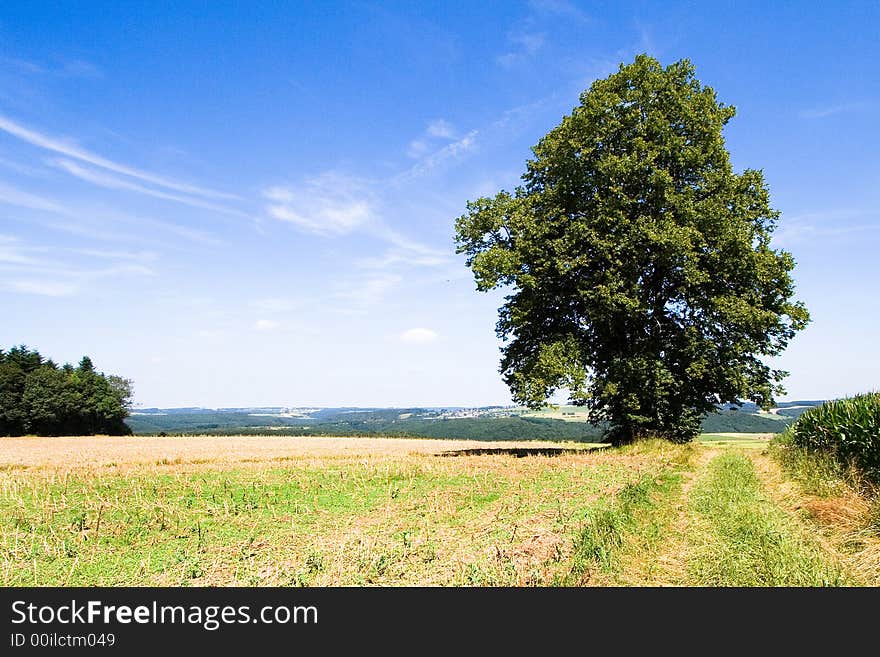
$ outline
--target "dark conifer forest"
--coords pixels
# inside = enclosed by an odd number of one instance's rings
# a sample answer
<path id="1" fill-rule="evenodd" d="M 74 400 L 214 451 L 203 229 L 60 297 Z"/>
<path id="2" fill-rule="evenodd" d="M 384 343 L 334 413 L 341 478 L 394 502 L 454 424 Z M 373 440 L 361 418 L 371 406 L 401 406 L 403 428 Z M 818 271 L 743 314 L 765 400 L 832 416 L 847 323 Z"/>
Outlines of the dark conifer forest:
<path id="1" fill-rule="evenodd" d="M 131 382 L 121 377 L 97 372 L 89 356 L 84 356 L 76 367 L 66 363 L 62 366 L 21 344 L 6 351 L 0 349 L 0 435 L 88 435 L 97 434 L 124 435 L 133 433 L 124 420 L 128 417 L 132 393 Z"/>

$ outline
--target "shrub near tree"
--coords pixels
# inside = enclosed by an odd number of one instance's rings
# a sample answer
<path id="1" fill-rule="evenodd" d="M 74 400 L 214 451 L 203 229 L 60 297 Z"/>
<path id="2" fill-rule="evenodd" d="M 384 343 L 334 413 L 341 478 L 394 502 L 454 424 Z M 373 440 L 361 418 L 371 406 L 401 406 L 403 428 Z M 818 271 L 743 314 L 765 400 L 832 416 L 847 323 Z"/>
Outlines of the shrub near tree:
<path id="1" fill-rule="evenodd" d="M 750 400 L 768 409 L 786 373 L 766 366 L 761 357 L 780 354 L 794 334 L 809 322 L 803 304 L 793 301 L 792 256 L 769 244 L 779 215 L 769 204 L 769 193 L 760 170 L 733 171 L 721 131 L 736 112 L 696 79 L 694 67 L 684 59 L 665 68 L 644 54 L 608 78 L 596 81 L 580 98 L 580 104 L 535 146 L 520 187 L 473 201 L 456 223 L 457 252 L 466 254 L 480 292 L 502 287 L 512 290 L 499 312 L 497 335 L 504 340 L 500 370 L 516 402 L 539 408 L 556 390 L 568 390 L 571 403 L 589 406 L 592 418 L 609 422 L 611 440 L 620 444 L 647 435 L 661 435 L 679 442 L 697 435 L 701 417 L 723 404 Z"/>
<path id="2" fill-rule="evenodd" d="M 117 376 L 107 375 L 96 371 L 90 358 L 84 357 L 76 368 L 66 365 L 60 367 L 25 346 L 18 346 L 6 351 L 0 350 L 0 435 L 86 435 L 97 434 L 126 435 L 132 432 L 123 420 L 128 416 L 132 392 L 130 381 Z"/>

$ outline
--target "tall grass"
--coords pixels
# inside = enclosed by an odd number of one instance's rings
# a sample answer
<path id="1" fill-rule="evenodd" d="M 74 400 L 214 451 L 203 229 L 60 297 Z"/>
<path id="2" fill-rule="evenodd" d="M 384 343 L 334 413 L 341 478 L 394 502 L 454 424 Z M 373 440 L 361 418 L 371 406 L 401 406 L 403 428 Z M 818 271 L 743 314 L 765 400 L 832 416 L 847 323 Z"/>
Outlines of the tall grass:
<path id="1" fill-rule="evenodd" d="M 694 519 L 692 539 L 695 546 L 688 561 L 690 584 L 707 586 L 837 586 L 852 583 L 840 566 L 801 530 L 797 522 L 773 504 L 767 497 L 751 460 L 742 454 L 731 451 L 721 454 L 710 463 L 707 475 L 695 484 L 691 492 L 691 509 Z"/>
<path id="2" fill-rule="evenodd" d="M 680 493 L 683 480 L 682 470 L 690 469 L 694 451 L 691 445 L 674 445 L 666 440 L 652 439 L 638 442 L 620 449 L 617 453 L 621 455 L 649 455 L 664 465 L 664 469 L 657 474 L 644 475 L 636 481 L 629 483 L 614 495 L 589 511 L 575 541 L 568 572 L 557 577 L 554 585 L 567 586 L 582 585 L 591 581 L 594 575 L 601 574 L 603 586 L 608 579 L 621 584 L 621 571 L 637 546 L 654 546 L 665 538 L 662 531 L 666 524 L 673 499 Z"/>

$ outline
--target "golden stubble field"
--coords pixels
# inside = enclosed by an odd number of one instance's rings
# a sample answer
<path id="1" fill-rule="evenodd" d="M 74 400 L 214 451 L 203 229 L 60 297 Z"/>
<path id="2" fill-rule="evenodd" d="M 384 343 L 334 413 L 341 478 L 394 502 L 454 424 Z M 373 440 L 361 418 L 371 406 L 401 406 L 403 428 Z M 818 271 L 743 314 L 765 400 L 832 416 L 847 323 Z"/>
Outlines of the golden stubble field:
<path id="1" fill-rule="evenodd" d="M 670 461 L 636 453 L 607 455 L 589 445 L 530 442 L 500 443 L 453 440 L 305 437 L 94 437 L 4 438 L 0 455 L 0 528 L 2 532 L 1 578 L 5 585 L 425 585 L 546 584 L 562 576 L 587 508 L 633 481 L 669 466 Z M 479 454 L 444 455 L 465 450 L 480 450 Z"/>
<path id="2" fill-rule="evenodd" d="M 512 442 L 392 438 L 265 436 L 199 436 L 171 437 L 93 436 L 47 437 L 24 436 L 2 438 L 0 445 L 0 469 L 27 468 L 47 468 L 66 469 L 108 467 L 124 468 L 147 465 L 179 465 L 206 464 L 223 467 L 238 464 L 262 464 L 300 458 L 381 458 L 439 454 L 446 451 L 473 449 L 558 448 L 591 448 L 593 444 L 566 444 L 534 441 Z"/>
<path id="3" fill-rule="evenodd" d="M 0 438 L 0 584 L 7 586 L 107 585 L 206 586 L 297 586 L 796 585 L 877 584 L 879 576 L 874 506 L 841 488 L 821 498 L 786 477 L 768 451 L 766 436 L 718 435 L 685 446 L 654 440 L 616 449 L 582 444 L 415 439 L 254 436 Z"/>

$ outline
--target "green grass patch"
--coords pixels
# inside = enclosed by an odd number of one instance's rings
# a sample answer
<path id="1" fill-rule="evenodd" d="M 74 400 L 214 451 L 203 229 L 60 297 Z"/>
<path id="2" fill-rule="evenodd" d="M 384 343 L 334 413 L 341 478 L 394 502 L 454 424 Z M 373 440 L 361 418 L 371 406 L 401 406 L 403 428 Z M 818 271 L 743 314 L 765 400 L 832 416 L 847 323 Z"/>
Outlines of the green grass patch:
<path id="1" fill-rule="evenodd" d="M 775 438 L 769 445 L 769 453 L 780 465 L 785 473 L 797 481 L 805 492 L 822 497 L 833 497 L 845 493 L 848 488 L 858 489 L 864 486 L 858 469 L 845 467 L 833 454 L 809 449 L 796 444 L 792 431 L 787 431 Z"/>
<path id="2" fill-rule="evenodd" d="M 705 586 L 838 586 L 852 583 L 839 565 L 813 541 L 795 519 L 774 505 L 765 493 L 750 458 L 741 453 L 726 450 L 711 461 L 705 475 L 691 488 L 690 511 L 693 519 L 690 534 L 692 549 L 687 565 L 689 584 Z"/>
<path id="3" fill-rule="evenodd" d="M 671 502 L 680 492 L 683 479 L 681 471 L 689 468 L 693 452 L 690 446 L 674 446 L 663 441 L 645 441 L 622 449 L 621 452 L 657 453 L 658 460 L 665 460 L 665 468 L 659 472 L 646 475 L 625 486 L 612 498 L 605 500 L 589 511 L 575 543 L 568 571 L 558 576 L 554 584 L 562 586 L 574 586 L 586 583 L 595 575 L 600 574 L 604 580 L 616 583 L 626 583 L 623 575 L 628 566 L 637 552 L 654 551 L 666 540 L 664 532 L 669 526 Z"/>

